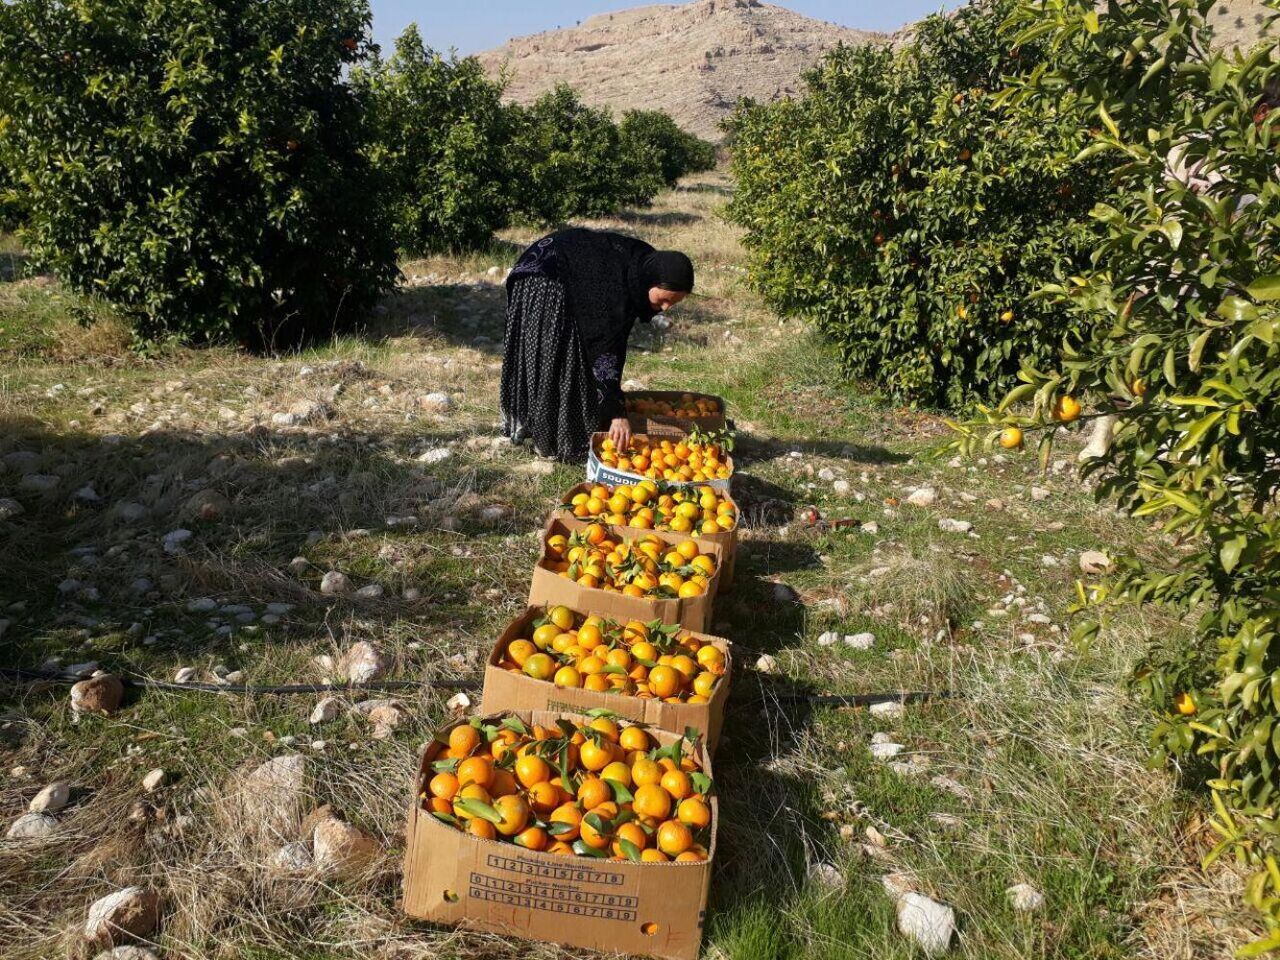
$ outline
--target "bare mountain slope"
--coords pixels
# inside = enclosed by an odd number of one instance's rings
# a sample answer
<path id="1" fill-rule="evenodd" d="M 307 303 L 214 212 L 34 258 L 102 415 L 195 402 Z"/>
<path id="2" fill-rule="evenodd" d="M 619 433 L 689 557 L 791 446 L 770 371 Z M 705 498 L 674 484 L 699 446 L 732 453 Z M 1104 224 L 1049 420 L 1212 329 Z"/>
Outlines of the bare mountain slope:
<path id="1" fill-rule="evenodd" d="M 796 14 L 781 7 L 749 0 L 696 0 L 692 3 L 646 6 L 593 17 L 575 27 L 514 39 L 479 56 L 487 69 L 496 74 L 505 65 L 510 75 L 509 99 L 527 103 L 559 82 L 569 82 L 592 105 L 609 105 L 616 111 L 634 108 L 662 108 L 687 129 L 707 138 L 720 139 L 718 124 L 742 95 L 766 101 L 797 90 L 799 75 L 837 44 L 889 39 L 886 35 L 851 29 Z"/>

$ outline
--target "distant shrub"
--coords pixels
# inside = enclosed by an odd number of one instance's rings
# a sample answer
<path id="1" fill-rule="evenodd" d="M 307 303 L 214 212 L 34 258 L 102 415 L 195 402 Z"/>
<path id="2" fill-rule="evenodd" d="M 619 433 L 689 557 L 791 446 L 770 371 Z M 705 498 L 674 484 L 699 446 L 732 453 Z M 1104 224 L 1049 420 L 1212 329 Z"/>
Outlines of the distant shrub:
<path id="1" fill-rule="evenodd" d="M 610 215 L 624 205 L 649 203 L 663 185 L 659 154 L 647 143 L 628 153 L 624 150 L 619 129 L 608 111 L 584 105 L 570 86 L 561 84 L 527 107 L 512 106 L 513 134 L 509 151 L 516 214 L 524 220 L 546 225 L 563 223 L 573 217 L 597 217 Z"/>
<path id="2" fill-rule="evenodd" d="M 356 319 L 396 277 L 392 232 L 381 210 L 382 192 L 370 166 L 364 108 L 343 74 L 366 59 L 370 12 L 364 0 L 226 0 L 217 4 L 194 0 L 82 0 L 74 5 L 34 0 L 13 0 L 0 5 L 0 115 L 11 118 L 5 149 L 30 198 L 25 238 L 31 253 L 77 291 L 99 295 L 119 307 L 142 335 L 205 341 L 231 337 L 277 343 L 331 330 Z"/>
<path id="3" fill-rule="evenodd" d="M 632 110 L 624 114 L 618 127 L 624 152 L 641 154 L 643 147 L 651 147 L 663 182 L 666 186 L 673 186 L 679 178 L 688 174 L 713 169 L 716 163 L 716 149 L 715 145 L 681 129 L 670 115 L 662 111 Z"/>
<path id="4" fill-rule="evenodd" d="M 751 282 L 779 312 L 810 318 L 839 348 L 848 372 L 873 380 L 890 395 L 944 406 L 997 395 L 1012 383 L 1021 363 L 1054 359 L 1067 328 L 1061 308 L 1029 298 L 1045 282 L 1067 275 L 1086 262 L 1093 236 L 1087 212 L 1107 195 L 1110 160 L 1073 159 L 1087 140 L 1084 128 L 1053 111 L 1007 104 L 999 95 L 1009 75 L 1033 72 L 1045 54 L 1033 41 L 1014 50 L 999 32 L 1014 0 L 985 0 L 921 22 L 912 41 L 899 49 L 871 45 L 838 48 L 807 75 L 803 97 L 741 106 L 728 123 L 737 188 L 729 215 L 747 230 Z"/>
<path id="5" fill-rule="evenodd" d="M 501 101 L 502 85 L 488 78 L 477 59 L 445 57 L 426 47 L 413 24 L 397 39 L 392 57 L 355 73 L 355 83 L 367 93 L 375 139 L 370 153 L 389 186 L 398 246 L 411 253 L 451 251 L 481 246 L 509 220 L 511 205 L 507 147 L 512 117 Z"/>

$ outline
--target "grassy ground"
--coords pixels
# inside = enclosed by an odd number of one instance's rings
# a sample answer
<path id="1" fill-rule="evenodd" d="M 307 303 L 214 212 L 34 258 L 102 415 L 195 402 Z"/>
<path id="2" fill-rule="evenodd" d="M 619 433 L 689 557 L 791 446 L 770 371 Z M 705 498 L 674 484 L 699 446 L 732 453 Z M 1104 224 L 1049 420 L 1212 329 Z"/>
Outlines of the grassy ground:
<path id="1" fill-rule="evenodd" d="M 728 186 L 713 174 L 608 225 L 690 253 L 699 267 L 699 295 L 677 309 L 670 332 L 640 331 L 627 374 L 654 388 L 697 388 L 725 396 L 740 429 L 738 488 L 747 514 L 735 591 L 717 603 L 717 630 L 737 644 L 739 665 L 716 771 L 724 814 L 703 955 L 730 959 L 912 957 L 881 881 L 888 874 L 954 906 L 959 930 L 953 953 L 968 958 L 1219 956 L 1246 936 L 1231 913 L 1233 874 L 1199 875 L 1206 836 L 1170 776 L 1144 768 L 1144 712 L 1125 695 L 1124 676 L 1150 635 L 1180 628 L 1131 616 L 1091 650 L 1077 651 L 1064 636 L 1080 550 L 1098 548 L 1170 554 L 1150 530 L 1097 507 L 1066 469 L 1038 478 L 1029 456 L 961 463 L 927 457 L 944 434 L 936 417 L 891 407 L 842 379 L 830 353 L 798 324 L 773 317 L 742 287 L 738 238 L 717 216 Z M 37 493 L 0 468 L 0 496 L 19 499 L 26 513 L 0 525 L 0 616 L 13 621 L 0 637 L 0 662 L 35 668 L 53 656 L 168 679 L 180 667 L 239 669 L 253 685 L 322 680 L 315 658 L 370 639 L 394 655 L 394 677 L 431 679 L 474 673 L 497 632 L 523 605 L 539 527 L 558 493 L 580 479 L 580 469 L 542 464 L 496 438 L 503 299 L 498 276 L 525 237 L 513 234 L 482 256 L 407 263 L 409 281 L 364 334 L 297 356 L 266 360 L 218 350 L 137 357 L 112 321 L 81 327 L 77 317 L 94 311 L 41 278 L 0 281 L 0 455 L 34 450 L 53 488 Z M 63 688 L 25 685 L 0 690 L 10 708 L 0 721 L 0 813 L 7 825 L 46 781 L 69 780 L 76 790 L 54 838 L 37 844 L 0 840 L 0 941 L 8 958 L 66 955 L 90 901 L 126 883 L 149 883 L 165 897 L 160 947 L 166 957 L 537 957 L 563 954 L 552 947 L 409 925 L 396 910 L 404 817 L 417 748 L 445 716 L 446 689 L 401 696 L 413 720 L 383 741 L 355 714 L 311 728 L 312 696 L 241 696 L 145 691 L 112 719 L 73 717 Z M 299 749 L 308 757 L 309 792 L 376 834 L 386 850 L 371 878 L 349 884 L 280 877 L 231 811 L 230 784 L 241 767 Z M 951 690 L 957 697 L 888 715 L 799 704 L 786 694 Z M 792 518 L 803 505 L 877 524 L 878 531 L 813 531 Z M 383 598 L 336 601 L 318 591 L 329 569 L 384 588 Z M 302 399 L 328 403 L 334 416 L 321 424 L 282 427 L 271 418 Z M 1040 911 L 1014 912 L 1004 891 L 1023 882 L 1045 894 Z M 817 643 L 826 631 L 875 633 L 870 651 Z M 877 733 L 905 745 L 895 765 L 873 759 L 868 748 Z M 423 411 L 417 398 L 447 391 L 456 408 L 444 416 Z M 145 795 L 139 781 L 153 767 L 168 771 L 169 785 Z M 182 553 L 166 553 L 161 540 L 178 527 L 193 532 Z M 931 508 L 900 502 L 925 483 L 939 491 Z M 972 521 L 972 536 L 940 531 L 943 517 Z M 752 669 L 761 653 L 777 658 L 777 674 Z M 214 517 L 198 512 L 209 491 L 221 496 Z M 189 601 L 209 597 L 220 609 L 195 613 Z M 418 457 L 443 446 L 450 456 L 432 464 Z M 287 613 L 262 616 L 270 602 L 293 604 Z M 823 470 L 850 485 L 838 496 Z"/>

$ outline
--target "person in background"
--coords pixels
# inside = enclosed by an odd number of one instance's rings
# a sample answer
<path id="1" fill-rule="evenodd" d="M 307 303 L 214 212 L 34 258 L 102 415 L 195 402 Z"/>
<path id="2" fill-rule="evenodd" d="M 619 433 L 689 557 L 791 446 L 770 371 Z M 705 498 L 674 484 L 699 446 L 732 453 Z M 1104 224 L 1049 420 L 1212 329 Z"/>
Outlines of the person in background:
<path id="1" fill-rule="evenodd" d="M 630 435 L 621 385 L 630 333 L 637 319 L 644 322 L 678 303 L 694 289 L 693 263 L 681 252 L 656 250 L 645 242 L 616 233 L 571 228 L 548 235 L 525 249 L 507 278 L 507 311 L 500 399 L 504 433 L 515 443 L 531 440 L 538 454 L 568 462 L 585 462 L 592 433 L 606 430 L 620 450 L 628 446 Z"/>

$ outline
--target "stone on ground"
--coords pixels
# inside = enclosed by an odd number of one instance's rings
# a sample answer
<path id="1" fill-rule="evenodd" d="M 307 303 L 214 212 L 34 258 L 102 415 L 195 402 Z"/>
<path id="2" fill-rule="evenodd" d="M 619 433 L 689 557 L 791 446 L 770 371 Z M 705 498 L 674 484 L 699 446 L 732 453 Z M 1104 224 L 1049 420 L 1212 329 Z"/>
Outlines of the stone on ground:
<path id="1" fill-rule="evenodd" d="M 320 590 L 322 594 L 331 595 L 338 595 L 350 593 L 353 585 L 347 575 L 338 571 L 330 571 L 325 573 L 321 581 Z"/>
<path id="2" fill-rule="evenodd" d="M 377 842 L 358 827 L 335 818 L 330 818 L 317 824 L 313 833 L 313 855 L 316 866 L 326 872 L 341 875 L 351 875 L 366 869 L 379 854 L 380 848 Z"/>
<path id="3" fill-rule="evenodd" d="M 928 507 L 933 505 L 937 500 L 937 491 L 932 487 L 925 486 L 914 490 L 906 499 L 905 503 L 918 507 Z"/>
<path id="4" fill-rule="evenodd" d="M 1025 883 L 1020 883 L 1008 888 L 1005 892 L 1010 905 L 1017 912 L 1032 912 L 1042 907 L 1045 901 L 1044 895 L 1034 887 Z"/>
<path id="5" fill-rule="evenodd" d="M 250 833 L 277 839 L 292 838 L 302 820 L 306 770 L 306 759 L 300 754 L 286 754 L 266 761 L 243 778 L 240 791 L 241 806 L 248 820 L 245 825 Z"/>
<path id="6" fill-rule="evenodd" d="M 91 713 L 103 715 L 109 715 L 118 710 L 123 699 L 124 691 L 122 682 L 113 675 L 102 675 L 78 682 L 72 686 L 70 694 L 72 710 L 78 713 Z"/>
<path id="7" fill-rule="evenodd" d="M 391 665 L 391 658 L 381 649 L 366 641 L 358 641 L 351 646 L 342 660 L 341 669 L 351 683 L 368 683 L 381 679 L 388 671 Z"/>
<path id="8" fill-rule="evenodd" d="M 1098 575 L 1109 573 L 1113 569 L 1114 565 L 1109 555 L 1104 552 L 1095 550 L 1089 550 L 1081 553 L 1079 559 L 1079 568 L 1085 574 Z"/>
<path id="9" fill-rule="evenodd" d="M 5 836 L 10 839 L 42 839 L 53 835 L 57 828 L 57 820 L 47 813 L 29 812 L 17 818 L 11 825 Z"/>
<path id="10" fill-rule="evenodd" d="M 927 955 L 937 955 L 945 952 L 949 949 L 955 928 L 954 910 L 948 906 L 916 892 L 906 892 L 898 899 L 897 908 L 898 926 L 901 933 L 915 941 Z"/>
<path id="11" fill-rule="evenodd" d="M 131 939 L 147 937 L 158 925 L 160 901 L 157 893 L 140 887 L 133 886 L 122 889 L 97 900 L 90 906 L 84 930 L 84 938 L 92 945 L 100 948 L 112 946 Z"/>
<path id="12" fill-rule="evenodd" d="M 65 782 L 55 782 L 47 785 L 31 800 L 28 806 L 28 810 L 33 813 L 56 813 L 65 807 L 69 800 L 70 794 L 70 785 Z"/>

